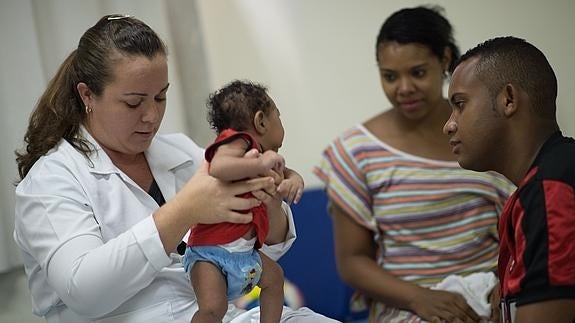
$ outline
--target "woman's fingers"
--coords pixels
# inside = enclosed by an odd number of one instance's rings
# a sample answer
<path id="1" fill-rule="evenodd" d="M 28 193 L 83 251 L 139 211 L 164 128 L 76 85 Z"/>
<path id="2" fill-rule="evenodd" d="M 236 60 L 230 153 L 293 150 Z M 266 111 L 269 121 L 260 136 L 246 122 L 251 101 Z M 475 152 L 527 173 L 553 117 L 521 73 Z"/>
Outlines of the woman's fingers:
<path id="1" fill-rule="evenodd" d="M 440 290 L 425 290 L 415 300 L 413 307 L 418 315 L 429 320 L 440 319 L 441 322 L 479 322 L 479 317 L 471 307 L 467 303 L 464 297 L 459 294 Z"/>
<path id="2" fill-rule="evenodd" d="M 239 195 L 244 193 L 257 191 L 259 190 L 263 190 L 269 193 L 275 192 L 275 187 L 274 180 L 270 177 L 258 177 L 256 178 L 248 179 L 244 181 L 236 182 L 229 184 L 233 187 L 232 190 L 234 191 L 234 195 Z"/>
<path id="3" fill-rule="evenodd" d="M 459 320 L 462 322 L 478 322 L 480 319 L 479 315 L 471 308 L 463 296 L 458 294 L 454 302 L 455 306 L 454 310 L 454 320 Z"/>
<path id="4" fill-rule="evenodd" d="M 236 223 L 248 223 L 252 221 L 253 216 L 251 212 L 247 213 L 243 213 L 235 211 L 231 211 L 224 215 L 224 217 L 223 221 L 227 222 Z"/>

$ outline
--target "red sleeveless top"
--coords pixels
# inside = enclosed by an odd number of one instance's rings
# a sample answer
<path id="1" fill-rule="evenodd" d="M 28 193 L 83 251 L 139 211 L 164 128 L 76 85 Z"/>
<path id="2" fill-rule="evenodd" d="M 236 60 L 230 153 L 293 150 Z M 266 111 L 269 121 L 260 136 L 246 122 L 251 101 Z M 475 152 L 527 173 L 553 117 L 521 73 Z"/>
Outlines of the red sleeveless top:
<path id="1" fill-rule="evenodd" d="M 252 223 L 240 224 L 226 222 L 215 224 L 198 224 L 192 227 L 188 242 L 188 246 L 197 246 L 225 244 L 234 241 L 241 237 L 254 227 L 256 232 L 256 239 L 255 248 L 258 249 L 262 246 L 267 236 L 269 229 L 269 224 L 265 204 L 261 205 L 251 209 L 253 216 Z M 237 139 L 244 139 L 249 145 L 249 150 L 254 148 L 260 150 L 259 146 L 254 138 L 249 134 L 244 132 L 240 132 L 230 129 L 226 129 L 220 133 L 213 143 L 205 150 L 205 159 L 209 162 L 211 161 L 217 148 L 221 145 Z M 249 192 L 238 196 L 243 197 L 252 197 L 254 196 Z"/>

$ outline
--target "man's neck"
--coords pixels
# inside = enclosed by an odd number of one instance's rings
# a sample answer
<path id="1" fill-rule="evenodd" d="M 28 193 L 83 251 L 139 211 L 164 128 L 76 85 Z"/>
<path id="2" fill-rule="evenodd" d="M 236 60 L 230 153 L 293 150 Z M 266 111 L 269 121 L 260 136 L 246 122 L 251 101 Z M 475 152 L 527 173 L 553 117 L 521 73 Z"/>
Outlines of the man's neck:
<path id="1" fill-rule="evenodd" d="M 559 130 L 559 128 L 555 122 L 554 124 L 542 125 L 537 131 L 533 131 L 530 136 L 526 136 L 521 139 L 527 143 L 522 150 L 521 147 L 516 147 L 519 149 L 514 149 L 516 153 L 508 155 L 512 158 L 509 163 L 508 161 L 509 168 L 504 175 L 518 187 L 531 168 L 541 149 L 545 142 L 550 138 L 552 134 Z"/>

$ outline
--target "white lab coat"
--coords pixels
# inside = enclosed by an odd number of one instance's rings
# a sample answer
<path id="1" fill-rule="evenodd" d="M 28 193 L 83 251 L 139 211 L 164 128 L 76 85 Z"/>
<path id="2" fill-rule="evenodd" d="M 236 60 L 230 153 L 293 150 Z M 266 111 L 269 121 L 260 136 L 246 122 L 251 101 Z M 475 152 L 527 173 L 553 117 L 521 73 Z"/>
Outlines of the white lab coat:
<path id="1" fill-rule="evenodd" d="M 193 291 L 177 254 L 166 255 L 151 215 L 159 207 L 154 199 L 117 168 L 89 134 L 85 130 L 81 132 L 97 149 L 89 160 L 63 140 L 45 156 L 39 159 L 16 189 L 16 216 L 14 237 L 22 252 L 32 298 L 33 312 L 46 318 L 47 322 L 69 323 L 96 322 L 106 323 L 117 322 L 188 322 L 197 307 Z M 203 161 L 203 150 L 183 134 L 157 135 L 146 154 L 152 172 L 166 200 L 172 198 L 194 173 Z M 284 243 L 272 246 L 264 246 L 264 251 L 276 260 L 289 249 L 295 238 L 295 229 L 291 212 L 286 206 L 289 222 L 289 232 Z M 323 320 L 316 314 L 304 309 L 290 313 L 310 322 Z M 225 320 L 230 320 L 240 313 L 231 305 Z M 256 313 L 242 322 L 249 322 L 258 315 Z"/>

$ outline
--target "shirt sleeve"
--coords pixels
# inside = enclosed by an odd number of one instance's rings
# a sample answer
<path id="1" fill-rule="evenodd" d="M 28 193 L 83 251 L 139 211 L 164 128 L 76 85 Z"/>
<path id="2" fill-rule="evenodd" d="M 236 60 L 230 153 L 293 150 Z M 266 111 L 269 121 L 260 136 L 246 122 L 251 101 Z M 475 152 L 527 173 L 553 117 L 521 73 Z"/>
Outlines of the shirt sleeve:
<path id="1" fill-rule="evenodd" d="M 372 210 L 372 197 L 366 182 L 365 176 L 355 156 L 347 147 L 348 143 L 344 140 L 339 138 L 326 148 L 319 163 L 314 169 L 315 175 L 324 183 L 327 195 L 331 202 L 341 208 L 359 224 L 375 232 L 378 230 Z"/>
<path id="2" fill-rule="evenodd" d="M 522 188 L 519 195 L 520 205 L 523 212 L 516 212 L 514 216 L 515 222 L 514 228 L 515 251 L 515 265 L 513 271 L 520 275 L 519 285 L 514 288 L 521 290 L 517 296 L 517 304 L 521 305 L 553 299 L 566 298 L 575 298 L 575 267 L 572 262 L 575 257 L 575 217 L 573 213 L 575 209 L 575 192 L 572 186 L 560 180 L 547 180 L 534 180 Z"/>
<path id="3" fill-rule="evenodd" d="M 22 182 L 16 190 L 16 219 L 15 228 L 21 247 L 38 263 L 38 267 L 58 296 L 70 309 L 82 316 L 94 318 L 110 312 L 139 291 L 149 285 L 160 270 L 172 262 L 164 250 L 152 217 L 148 216 L 123 233 L 108 241 L 104 240 L 81 186 L 70 173 L 66 173 L 64 165 L 36 172 L 34 177 Z"/>
<path id="4" fill-rule="evenodd" d="M 496 197 L 495 204 L 498 215 L 501 213 L 507 200 L 516 189 L 517 187 L 510 181 L 502 175 L 496 172 L 491 171 L 487 173 L 492 174 L 493 181 L 493 185 L 496 190 Z"/>
<path id="5" fill-rule="evenodd" d="M 502 175 L 494 171 L 490 171 L 485 173 L 490 176 L 490 181 L 494 191 L 492 201 L 495 207 L 498 219 L 500 218 L 504 208 L 505 204 L 510 196 L 515 191 L 516 187 L 515 185 Z M 499 235 L 497 226 L 491 226 L 490 231 L 494 238 L 499 241 Z"/>
<path id="6" fill-rule="evenodd" d="M 291 247 L 296 238 L 296 232 L 295 225 L 292 212 L 288 204 L 282 201 L 282 207 L 287 217 L 288 223 L 288 231 L 285 239 L 283 242 L 273 245 L 268 245 L 264 244 L 262 247 L 262 251 L 273 260 L 277 260 L 287 252 Z"/>

